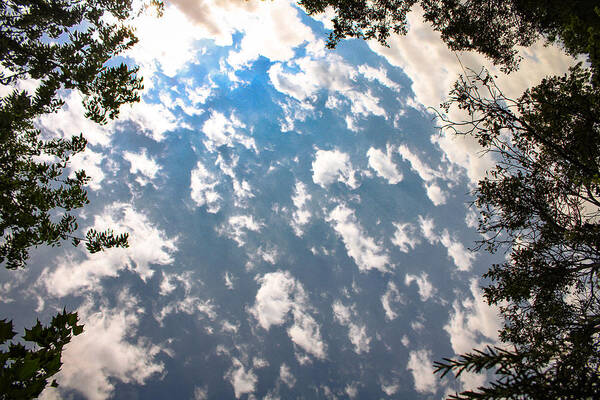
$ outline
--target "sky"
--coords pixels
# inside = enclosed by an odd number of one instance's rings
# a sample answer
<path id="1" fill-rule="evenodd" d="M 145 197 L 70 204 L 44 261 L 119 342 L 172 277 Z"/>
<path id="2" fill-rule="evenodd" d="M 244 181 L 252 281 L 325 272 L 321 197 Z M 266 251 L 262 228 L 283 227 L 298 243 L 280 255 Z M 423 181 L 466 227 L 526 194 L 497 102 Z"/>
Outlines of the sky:
<path id="1" fill-rule="evenodd" d="M 441 103 L 464 66 L 477 70 L 488 63 L 478 54 L 449 52 L 436 33 L 423 23 L 418 9 L 409 14 L 409 35 L 390 37 L 389 47 L 358 40 L 342 41 L 335 50 L 325 49 L 331 14 L 312 18 L 288 1 L 172 0 L 161 19 L 144 15 L 135 21 L 139 44 L 122 57 L 125 61 L 139 66 L 145 85 L 141 103 L 122 107 L 120 120 L 101 127 L 85 119 L 79 93 L 65 93 L 66 103 L 61 112 L 45 116 L 37 122 L 47 135 L 65 137 L 83 132 L 89 143 L 86 151 L 72 159 L 70 170 L 84 169 L 93 178 L 87 187 L 91 203 L 79 212 L 80 227 L 130 232 L 130 247 L 92 255 L 71 246 L 35 249 L 26 270 L 1 272 L 0 313 L 20 327 L 33 326 L 37 317 L 46 323 L 59 309 L 76 310 L 86 329 L 64 349 L 58 389 L 46 388 L 41 399 L 372 399 L 434 399 L 484 383 L 487 376 L 470 374 L 442 380 L 432 374 L 432 362 L 497 342 L 501 321 L 481 297 L 481 274 L 503 256 L 470 251 L 478 237 L 476 211 L 470 205 L 475 184 L 493 163 L 472 139 L 437 129 L 433 109 Z M 519 71 L 508 76 L 489 65 L 503 91 L 513 98 L 548 74 L 564 73 L 573 62 L 557 49 L 539 44 L 520 51 L 524 58 Z"/>

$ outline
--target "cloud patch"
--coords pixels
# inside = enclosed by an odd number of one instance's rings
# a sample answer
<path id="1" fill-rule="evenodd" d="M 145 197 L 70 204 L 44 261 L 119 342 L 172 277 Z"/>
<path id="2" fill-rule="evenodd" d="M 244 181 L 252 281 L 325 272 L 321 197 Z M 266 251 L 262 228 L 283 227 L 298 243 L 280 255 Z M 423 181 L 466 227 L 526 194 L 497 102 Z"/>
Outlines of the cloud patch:
<path id="1" fill-rule="evenodd" d="M 368 353 L 370 350 L 370 345 L 371 339 L 367 334 L 366 329 L 366 325 L 358 323 L 355 320 L 357 316 L 354 306 L 349 307 L 344 305 L 340 300 L 336 300 L 332 306 L 333 315 L 335 320 L 342 325 L 348 327 L 348 337 L 354 348 L 355 354 Z"/>
<path id="2" fill-rule="evenodd" d="M 334 229 L 343 241 L 348 254 L 354 261 L 362 273 L 372 269 L 382 272 L 388 272 L 392 267 L 389 260 L 389 256 L 381 246 L 376 243 L 374 239 L 366 235 L 363 229 L 359 224 L 353 211 L 343 204 L 340 204 L 333 210 L 329 214 L 326 220 L 331 223 Z"/>
<path id="3" fill-rule="evenodd" d="M 388 145 L 385 153 L 378 149 L 371 147 L 367 152 L 369 167 L 376 171 L 377 175 L 387 180 L 389 184 L 397 184 L 403 179 L 403 175 L 398 171 L 396 166 L 391 159 L 392 155 L 392 147 Z"/>
<path id="4" fill-rule="evenodd" d="M 77 312 L 85 327 L 84 333 L 74 337 L 64 350 L 62 356 L 63 365 L 56 378 L 60 385 L 58 390 L 68 389 L 75 390 L 89 400 L 103 400 L 113 396 L 115 388 L 115 380 L 142 385 L 150 378 L 163 372 L 165 366 L 155 358 L 162 348 L 151 343 L 143 337 L 136 335 L 142 311 L 138 301 L 124 290 L 119 297 L 119 305 L 115 308 L 109 308 L 103 305 L 94 311 L 94 303 L 89 297 Z M 41 397 L 51 397 L 56 389 L 48 388 Z M 137 336 L 137 341 L 131 342 L 133 336 Z"/>
<path id="5" fill-rule="evenodd" d="M 324 188 L 338 181 L 343 183 L 352 189 L 356 189 L 359 185 L 355 176 L 356 172 L 351 165 L 349 155 L 338 150 L 316 150 L 315 159 L 312 164 L 313 177 L 313 182 Z"/>
<path id="6" fill-rule="evenodd" d="M 262 328 L 268 330 L 273 326 L 281 325 L 287 322 L 291 312 L 293 323 L 287 330 L 288 335 L 294 344 L 315 358 L 322 359 L 326 357 L 326 346 L 321 337 L 320 328 L 314 319 L 309 313 L 310 308 L 307 295 L 301 283 L 294 279 L 288 271 L 278 271 L 268 273 L 257 279 L 261 286 L 257 292 L 254 305 L 248 310 Z"/>
<path id="7" fill-rule="evenodd" d="M 191 197 L 195 204 L 200 207 L 205 206 L 208 213 L 217 213 L 220 209 L 220 203 L 221 197 L 215 189 L 216 185 L 219 183 L 216 177 L 212 172 L 208 171 L 204 165 L 199 160 L 197 165 L 191 172 L 190 181 Z"/>
<path id="8" fill-rule="evenodd" d="M 117 277 L 122 269 L 128 269 L 137 273 L 144 282 L 153 276 L 154 271 L 150 265 L 166 265 L 171 264 L 173 260 L 172 253 L 176 251 L 176 244 L 177 238 L 170 238 L 150 221 L 147 216 L 137 211 L 131 205 L 123 203 L 114 203 L 105 208 L 104 212 L 94 218 L 94 228 L 100 231 L 110 228 L 117 232 L 129 232 L 129 247 L 125 249 L 117 248 L 108 249 L 100 253 L 90 254 L 83 250 L 67 253 L 67 256 L 59 258 L 56 268 L 48 267 L 44 269 L 38 283 L 45 288 L 50 295 L 60 297 L 79 292 L 83 289 L 90 290 L 102 290 L 101 279 L 108 277 Z M 83 261 L 79 261 L 75 254 L 81 254 L 85 257 Z"/>
<path id="9" fill-rule="evenodd" d="M 433 364 L 431 351 L 426 349 L 416 350 L 410 351 L 407 368 L 413 376 L 416 391 L 420 393 L 435 393 L 437 389 L 437 378 L 433 373 Z"/>

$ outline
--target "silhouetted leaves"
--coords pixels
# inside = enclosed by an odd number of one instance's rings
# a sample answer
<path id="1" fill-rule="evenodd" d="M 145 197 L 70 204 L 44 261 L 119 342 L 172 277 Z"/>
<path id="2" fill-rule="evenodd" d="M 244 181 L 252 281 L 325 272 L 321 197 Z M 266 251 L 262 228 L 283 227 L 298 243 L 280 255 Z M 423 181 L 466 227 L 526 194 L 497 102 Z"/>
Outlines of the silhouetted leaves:
<path id="1" fill-rule="evenodd" d="M 78 317 L 76 313 L 68 313 L 64 310 L 53 317 L 49 326 L 44 326 L 38 321 L 31 329 L 25 329 L 23 340 L 31 343 L 26 345 L 19 342 L 9 342 L 16 334 L 13 330 L 12 321 L 0 320 L 0 363 L 2 367 L 0 374 L 0 399 L 27 399 L 36 398 L 48 384 L 48 380 L 59 371 L 62 365 L 61 358 L 63 347 L 70 342 L 72 336 L 77 336 L 83 332 L 83 325 L 77 325 Z M 57 387 L 57 382 L 53 380 L 50 386 Z"/>

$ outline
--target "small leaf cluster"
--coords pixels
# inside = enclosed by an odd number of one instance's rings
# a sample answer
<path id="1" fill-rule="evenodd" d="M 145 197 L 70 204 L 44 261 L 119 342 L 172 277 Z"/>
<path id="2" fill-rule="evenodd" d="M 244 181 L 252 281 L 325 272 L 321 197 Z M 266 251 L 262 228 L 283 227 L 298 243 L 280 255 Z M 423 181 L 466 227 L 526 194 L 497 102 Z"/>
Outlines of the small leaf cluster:
<path id="1" fill-rule="evenodd" d="M 64 310 L 52 318 L 50 325 L 46 326 L 42 325 L 39 320 L 32 328 L 26 329 L 23 338 L 29 345 L 13 341 L 15 334 L 12 321 L 0 320 L 0 364 L 2 368 L 0 372 L 0 399 L 27 399 L 36 398 L 48 384 L 49 379 L 59 371 L 62 365 L 61 358 L 63 347 L 70 342 L 71 338 L 83 333 L 83 325 L 78 325 L 78 318 L 77 313 L 68 313 Z M 54 379 L 50 384 L 54 387 L 59 386 Z"/>

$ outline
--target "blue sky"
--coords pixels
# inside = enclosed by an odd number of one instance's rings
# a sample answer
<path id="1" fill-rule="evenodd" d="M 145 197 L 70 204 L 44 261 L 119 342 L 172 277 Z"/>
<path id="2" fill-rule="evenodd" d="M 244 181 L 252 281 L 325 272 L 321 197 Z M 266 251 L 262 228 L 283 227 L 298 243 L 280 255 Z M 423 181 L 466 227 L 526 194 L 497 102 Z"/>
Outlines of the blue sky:
<path id="1" fill-rule="evenodd" d="M 69 136 L 83 131 L 89 142 L 87 151 L 73 160 L 72 169 L 84 168 L 93 179 L 88 188 L 91 204 L 80 213 L 80 227 L 129 231 L 131 247 L 93 255 L 72 246 L 36 249 L 26 271 L 1 271 L 0 309 L 19 326 L 30 326 L 38 315 L 45 320 L 64 307 L 78 311 L 86 330 L 64 350 L 59 389 L 46 389 L 42 399 L 175 398 L 181 399 L 372 398 L 430 399 L 482 383 L 486 377 L 464 374 L 459 381 L 432 376 L 432 362 L 497 341 L 498 318 L 481 298 L 479 277 L 493 261 L 490 255 L 468 251 L 477 238 L 475 210 L 469 208 L 471 189 L 491 163 L 473 141 L 436 129 L 430 107 L 438 106 L 461 70 L 456 58 L 414 12 L 410 16 L 410 35 L 390 38 L 390 48 L 355 40 L 343 41 L 335 51 L 325 49 L 328 16 L 313 20 L 289 2 L 179 1 L 169 2 L 163 18 L 143 17 L 135 21 L 140 42 L 125 58 L 141 67 L 146 89 L 141 103 L 123 108 L 121 119 L 103 128 L 83 119 L 80 94 L 68 92 L 65 109 L 38 121 L 48 135 Z M 498 75 L 498 84 L 513 97 L 548 73 L 565 71 L 570 61 L 556 49 L 538 45 L 523 51 L 524 61 L 518 74 Z M 464 65 L 477 69 L 486 62 L 475 54 L 460 54 Z"/>

